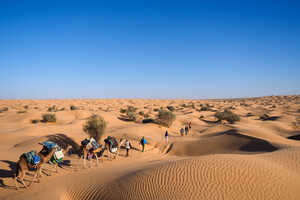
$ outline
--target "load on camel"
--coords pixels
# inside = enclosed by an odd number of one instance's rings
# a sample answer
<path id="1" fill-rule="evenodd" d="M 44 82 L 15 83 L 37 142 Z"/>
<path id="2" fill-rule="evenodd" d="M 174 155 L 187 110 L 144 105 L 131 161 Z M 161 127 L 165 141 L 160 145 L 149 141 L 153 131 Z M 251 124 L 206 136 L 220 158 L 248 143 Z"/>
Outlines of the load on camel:
<path id="1" fill-rule="evenodd" d="M 64 157 L 63 150 L 55 143 L 51 141 L 45 141 L 47 142 L 40 143 L 38 144 L 44 145 L 43 146 L 42 150 L 38 153 L 34 150 L 30 151 L 31 152 L 24 153 L 20 156 L 19 160 L 17 163 L 17 167 L 14 178 L 16 187 L 18 190 L 18 183 L 17 185 L 18 179 L 19 179 L 22 184 L 23 184 L 25 188 L 27 188 L 26 184 L 24 182 L 24 178 L 26 174 L 27 171 L 34 170 L 35 172 L 34 176 L 29 186 L 31 185 L 35 178 L 36 178 L 39 183 L 39 179 L 42 175 L 42 165 L 46 163 L 54 164 L 56 169 L 56 173 L 58 172 L 57 168 L 58 164 L 62 163 Z M 51 174 L 46 174 L 49 175 Z"/>
<path id="2" fill-rule="evenodd" d="M 108 150 L 109 153 L 114 155 L 113 159 L 115 159 L 117 155 L 118 157 L 119 152 L 119 148 L 125 140 L 121 139 L 119 143 L 118 141 L 115 137 L 109 136 L 104 140 L 105 144 L 105 150 Z"/>
<path id="3" fill-rule="evenodd" d="M 85 169 L 86 165 L 86 160 L 89 160 L 90 162 L 90 166 L 89 164 L 90 168 L 92 163 L 91 163 L 93 158 L 97 159 L 96 160 L 96 164 L 98 167 L 99 163 L 99 158 L 103 153 L 105 149 L 101 147 L 103 146 L 99 144 L 98 144 L 94 138 L 92 137 L 89 138 L 91 139 L 86 139 L 82 141 L 81 142 L 80 150 L 79 153 L 79 157 L 83 159 L 83 164 Z"/>
<path id="4" fill-rule="evenodd" d="M 27 171 L 34 170 L 35 172 L 33 178 L 29 184 L 28 186 L 29 188 L 36 178 L 37 178 L 38 183 L 40 182 L 40 178 L 42 175 L 41 173 L 42 165 L 48 162 L 56 151 L 56 148 L 52 148 L 49 152 L 45 152 L 44 148 L 38 153 L 33 150 L 29 152 L 25 153 L 22 154 L 19 158 L 16 169 L 14 179 L 16 189 L 19 189 L 18 184 L 18 180 L 23 184 L 26 189 L 28 187 L 27 186 L 24 182 L 24 178 L 26 174 Z"/>
<path id="5" fill-rule="evenodd" d="M 62 148 L 54 142 L 50 141 L 46 141 L 44 142 L 39 144 L 43 145 L 43 149 L 40 151 L 43 152 L 45 154 L 49 153 L 52 149 L 55 149 L 55 151 L 53 155 L 48 162 L 50 164 L 55 166 L 55 172 L 58 173 L 58 168 L 57 168 L 63 161 L 64 157 L 64 153 Z"/>

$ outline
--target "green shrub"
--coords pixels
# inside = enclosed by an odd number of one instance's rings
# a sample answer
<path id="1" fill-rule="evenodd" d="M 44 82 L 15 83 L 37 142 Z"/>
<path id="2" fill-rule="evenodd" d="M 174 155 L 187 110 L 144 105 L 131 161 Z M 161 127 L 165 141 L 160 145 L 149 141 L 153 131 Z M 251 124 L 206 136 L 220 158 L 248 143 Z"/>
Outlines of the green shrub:
<path id="1" fill-rule="evenodd" d="M 73 105 L 71 105 L 70 108 L 70 110 L 78 110 L 79 108 Z"/>
<path id="2" fill-rule="evenodd" d="M 132 106 L 128 106 L 127 111 L 128 112 L 136 112 L 137 110 L 138 109 Z"/>
<path id="3" fill-rule="evenodd" d="M 172 112 L 175 110 L 174 106 L 167 106 L 167 109 Z"/>
<path id="4" fill-rule="evenodd" d="M 35 124 L 39 122 L 41 120 L 34 119 L 30 121 L 32 122 L 31 123 Z"/>
<path id="5" fill-rule="evenodd" d="M 28 112 L 24 110 L 25 111 L 19 111 L 16 113 L 20 114 Z"/>
<path id="6" fill-rule="evenodd" d="M 233 123 L 237 121 L 240 121 L 240 117 L 236 114 L 229 110 L 225 110 L 224 112 L 217 112 L 215 115 L 215 117 L 219 120 L 225 120 L 229 122 L 229 123 Z"/>
<path id="7" fill-rule="evenodd" d="M 128 120 L 132 121 L 136 121 L 136 112 L 131 111 L 127 111 L 126 115 L 127 115 Z"/>
<path id="8" fill-rule="evenodd" d="M 127 110 L 126 109 L 122 109 L 121 107 L 120 112 L 121 113 L 123 114 L 127 112 Z"/>
<path id="9" fill-rule="evenodd" d="M 53 106 L 48 108 L 48 112 L 56 112 L 57 110 L 56 106 L 55 105 Z"/>
<path id="10" fill-rule="evenodd" d="M 106 128 L 107 123 L 106 122 L 103 117 L 102 117 L 98 115 L 93 115 L 89 117 L 86 122 L 83 126 L 83 131 L 87 133 L 88 135 L 92 137 L 93 137 L 98 143 L 103 135 L 104 135 Z"/>
<path id="11" fill-rule="evenodd" d="M 8 107 L 4 107 L 0 109 L 0 112 L 8 111 Z"/>
<path id="12" fill-rule="evenodd" d="M 56 122 L 56 115 L 54 114 L 43 114 L 42 117 L 42 122 L 46 123 L 49 122 Z"/>
<path id="13" fill-rule="evenodd" d="M 174 115 L 171 111 L 160 109 L 162 110 L 159 110 L 157 122 L 162 125 L 168 127 L 170 127 L 175 120 L 176 118 L 175 113 Z"/>

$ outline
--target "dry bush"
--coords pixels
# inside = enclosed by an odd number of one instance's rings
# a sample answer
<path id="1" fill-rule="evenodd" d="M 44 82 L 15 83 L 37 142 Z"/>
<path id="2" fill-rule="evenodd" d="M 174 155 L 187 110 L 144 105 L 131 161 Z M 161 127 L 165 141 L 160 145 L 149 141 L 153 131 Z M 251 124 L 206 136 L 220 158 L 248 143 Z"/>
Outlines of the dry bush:
<path id="1" fill-rule="evenodd" d="M 71 105 L 70 108 L 70 110 L 79 110 L 79 108 L 73 105 Z"/>
<path id="2" fill-rule="evenodd" d="M 229 110 L 226 110 L 222 112 L 217 112 L 215 115 L 215 117 L 219 120 L 224 120 L 230 123 L 233 123 L 237 121 L 240 121 L 240 117 L 236 114 Z"/>
<path id="3" fill-rule="evenodd" d="M 17 114 L 22 114 L 28 112 L 24 110 L 22 111 L 17 111 Z"/>
<path id="4" fill-rule="evenodd" d="M 98 142 L 99 142 L 101 138 L 104 134 L 106 129 L 107 124 L 103 117 L 102 117 L 98 115 L 93 115 L 89 117 L 86 122 L 83 126 L 83 131 L 87 133 L 88 135 L 92 137 Z"/>
<path id="5" fill-rule="evenodd" d="M 0 113 L 6 111 L 8 111 L 8 107 L 4 107 L 0 109 Z"/>
<path id="6" fill-rule="evenodd" d="M 50 114 L 46 113 L 48 114 L 43 114 L 42 117 L 42 122 L 46 123 L 49 122 L 56 122 L 56 115 L 54 114 Z"/>
<path id="7" fill-rule="evenodd" d="M 162 110 L 159 110 L 157 122 L 161 125 L 168 127 L 170 127 L 175 120 L 176 119 L 176 115 L 174 114 L 170 111 L 161 109 Z"/>
<path id="8" fill-rule="evenodd" d="M 172 112 L 175 110 L 174 106 L 167 106 L 167 109 Z"/>
<path id="9" fill-rule="evenodd" d="M 35 124 L 39 122 L 41 120 L 34 119 L 30 121 L 32 122 L 31 123 Z"/>

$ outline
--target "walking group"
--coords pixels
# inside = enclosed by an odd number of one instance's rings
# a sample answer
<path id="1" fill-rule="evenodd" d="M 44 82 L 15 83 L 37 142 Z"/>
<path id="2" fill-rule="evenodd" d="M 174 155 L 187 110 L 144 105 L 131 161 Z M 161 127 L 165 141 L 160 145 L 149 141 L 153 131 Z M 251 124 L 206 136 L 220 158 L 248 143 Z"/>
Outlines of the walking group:
<path id="1" fill-rule="evenodd" d="M 181 136 L 185 136 L 184 135 L 186 136 L 190 133 L 192 124 L 190 123 L 192 122 L 188 122 L 187 126 L 186 124 L 185 127 L 180 129 L 180 131 L 179 131 Z M 165 141 L 168 143 L 169 134 L 167 130 L 166 129 L 165 136 Z"/>

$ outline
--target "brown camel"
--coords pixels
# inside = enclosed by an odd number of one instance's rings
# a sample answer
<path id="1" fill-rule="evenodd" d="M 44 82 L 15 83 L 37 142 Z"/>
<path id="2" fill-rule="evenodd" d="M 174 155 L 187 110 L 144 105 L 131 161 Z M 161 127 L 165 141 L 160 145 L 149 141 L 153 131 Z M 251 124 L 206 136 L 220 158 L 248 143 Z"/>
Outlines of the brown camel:
<path id="1" fill-rule="evenodd" d="M 40 157 L 40 162 L 36 165 L 34 165 L 30 163 L 28 163 L 26 158 L 24 154 L 21 155 L 17 163 L 17 166 L 14 178 L 15 183 L 17 191 L 19 189 L 18 186 L 17 179 L 19 179 L 24 186 L 26 188 L 27 188 L 26 184 L 24 182 L 24 178 L 26 174 L 27 171 L 29 171 L 29 169 L 35 169 L 34 177 L 33 178 L 28 186 L 29 188 L 34 181 L 36 177 L 39 183 L 40 182 L 41 172 L 41 166 L 49 161 L 53 155 L 56 150 L 54 147 L 49 153 L 46 154 L 43 148 L 38 154 Z"/>
<path id="2" fill-rule="evenodd" d="M 118 145 L 116 151 L 117 152 L 111 152 L 110 143 L 106 142 L 105 143 L 105 150 L 107 150 L 108 154 L 113 155 L 113 159 L 115 159 L 119 154 L 119 149 L 126 140 L 122 138 L 118 143 Z M 111 158 L 111 156 L 107 155 L 107 156 Z"/>
<path id="3" fill-rule="evenodd" d="M 98 167 L 99 163 L 99 157 L 97 155 L 99 152 L 104 151 L 102 152 L 103 154 L 106 149 L 110 155 L 114 154 L 114 160 L 118 154 L 118 149 L 117 147 L 117 152 L 114 153 L 110 151 L 110 145 L 109 143 L 105 143 L 104 149 L 102 148 L 101 147 L 95 150 L 90 151 L 85 147 L 88 145 L 81 145 L 80 148 L 79 153 L 79 157 L 83 159 L 83 164 L 85 169 L 86 165 L 86 159 L 88 155 L 89 152 L 92 153 L 92 156 L 95 156 L 96 160 L 96 164 Z M 126 141 L 122 139 L 121 139 L 119 143 L 119 145 L 120 145 Z M 92 164 L 92 159 L 90 159 L 90 168 Z M 110 157 L 109 155 L 108 157 Z"/>
<path id="4" fill-rule="evenodd" d="M 97 153 L 98 153 L 103 150 L 100 146 L 98 149 L 94 150 L 89 150 L 85 147 L 87 147 L 87 145 L 81 145 L 80 148 L 79 153 L 79 157 L 83 159 L 83 164 L 85 169 L 86 167 L 86 159 L 88 155 L 88 153 L 92 153 L 92 156 L 95 156 L 96 160 L 96 164 L 98 167 L 99 163 L 99 159 L 97 155 Z M 91 167 L 92 163 L 91 163 L 92 161 L 92 160 L 91 158 L 89 162 L 90 164 L 89 166 Z"/>

